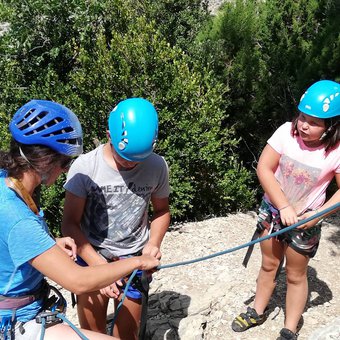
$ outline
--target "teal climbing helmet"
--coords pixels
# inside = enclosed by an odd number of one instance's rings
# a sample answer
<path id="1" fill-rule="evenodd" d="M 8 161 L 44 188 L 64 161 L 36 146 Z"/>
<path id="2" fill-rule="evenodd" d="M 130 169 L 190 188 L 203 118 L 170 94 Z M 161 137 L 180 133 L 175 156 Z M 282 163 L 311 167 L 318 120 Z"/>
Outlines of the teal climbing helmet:
<path id="1" fill-rule="evenodd" d="M 143 161 L 152 153 L 157 139 L 158 131 L 158 115 L 153 105 L 148 100 L 141 98 L 129 98 L 118 103 L 118 105 L 111 111 L 108 122 L 111 142 L 118 155 L 129 161 Z"/>
<path id="2" fill-rule="evenodd" d="M 310 86 L 302 96 L 299 103 L 298 107 L 299 111 L 308 115 L 319 118 L 324 119 L 335 117 L 340 115 L 340 85 L 336 82 L 328 80 L 322 80 L 317 82 Z"/>

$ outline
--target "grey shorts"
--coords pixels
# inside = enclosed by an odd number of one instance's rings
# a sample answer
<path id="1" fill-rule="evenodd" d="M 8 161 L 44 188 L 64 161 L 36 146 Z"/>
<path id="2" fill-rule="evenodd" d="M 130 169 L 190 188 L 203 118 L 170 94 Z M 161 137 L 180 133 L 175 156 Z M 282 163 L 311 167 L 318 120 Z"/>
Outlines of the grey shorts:
<path id="1" fill-rule="evenodd" d="M 15 326 L 14 333 L 14 339 L 17 340 L 40 340 L 42 325 L 37 323 L 35 319 L 34 319 L 25 323 L 17 322 Z M 4 340 L 4 335 L 0 333 L 0 340 Z"/>

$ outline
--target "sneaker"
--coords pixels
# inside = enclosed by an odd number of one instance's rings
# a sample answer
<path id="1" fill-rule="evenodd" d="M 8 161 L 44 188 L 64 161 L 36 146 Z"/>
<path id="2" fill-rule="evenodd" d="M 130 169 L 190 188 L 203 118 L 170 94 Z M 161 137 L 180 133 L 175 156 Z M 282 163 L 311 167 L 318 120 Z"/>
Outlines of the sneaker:
<path id="1" fill-rule="evenodd" d="M 231 324 L 232 328 L 235 332 L 242 332 L 252 327 L 260 325 L 266 320 L 266 316 L 264 312 L 262 315 L 258 315 L 255 309 L 254 308 L 248 307 L 246 313 L 242 313 L 233 320 L 232 325 Z"/>
<path id="2" fill-rule="evenodd" d="M 298 334 L 293 332 L 290 330 L 286 328 L 282 328 L 280 332 L 280 336 L 276 339 L 279 340 L 297 340 L 297 338 Z"/>

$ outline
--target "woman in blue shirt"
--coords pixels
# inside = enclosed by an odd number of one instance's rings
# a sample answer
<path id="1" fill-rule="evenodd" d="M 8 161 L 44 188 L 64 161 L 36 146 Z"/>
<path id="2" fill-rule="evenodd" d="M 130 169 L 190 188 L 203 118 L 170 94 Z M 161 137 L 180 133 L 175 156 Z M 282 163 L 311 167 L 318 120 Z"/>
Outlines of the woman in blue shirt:
<path id="1" fill-rule="evenodd" d="M 107 286 L 137 269 L 149 270 L 158 266 L 159 262 L 156 258 L 146 255 L 98 266 L 81 267 L 75 264 L 76 245 L 70 237 L 55 239 L 49 234 L 47 226 L 33 198 L 35 191 L 41 184 L 52 185 L 60 174 L 68 170 L 73 158 L 81 154 L 83 146 L 81 125 L 73 112 L 58 103 L 44 100 L 32 100 L 18 110 L 10 124 L 12 139 L 9 152 L 0 152 L 0 252 L 1 264 L 0 287 L 0 339 L 39 339 L 42 329 L 39 323 L 41 312 L 50 307 L 46 305 L 49 288 L 43 277 L 48 277 L 66 289 L 78 294 L 97 290 Z M 67 339 L 80 339 L 72 328 L 58 321 L 45 329 L 45 340 L 63 337 Z M 91 339 L 112 339 L 112 337 L 84 330 L 84 334 Z"/>

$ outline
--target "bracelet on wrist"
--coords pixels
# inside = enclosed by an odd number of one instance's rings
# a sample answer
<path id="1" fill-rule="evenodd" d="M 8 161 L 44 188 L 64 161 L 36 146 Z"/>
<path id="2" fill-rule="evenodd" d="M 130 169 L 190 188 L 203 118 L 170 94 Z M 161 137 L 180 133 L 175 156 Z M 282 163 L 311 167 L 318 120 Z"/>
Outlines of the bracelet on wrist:
<path id="1" fill-rule="evenodd" d="M 285 206 L 277 210 L 281 211 L 285 209 L 291 205 L 289 204 Z"/>

